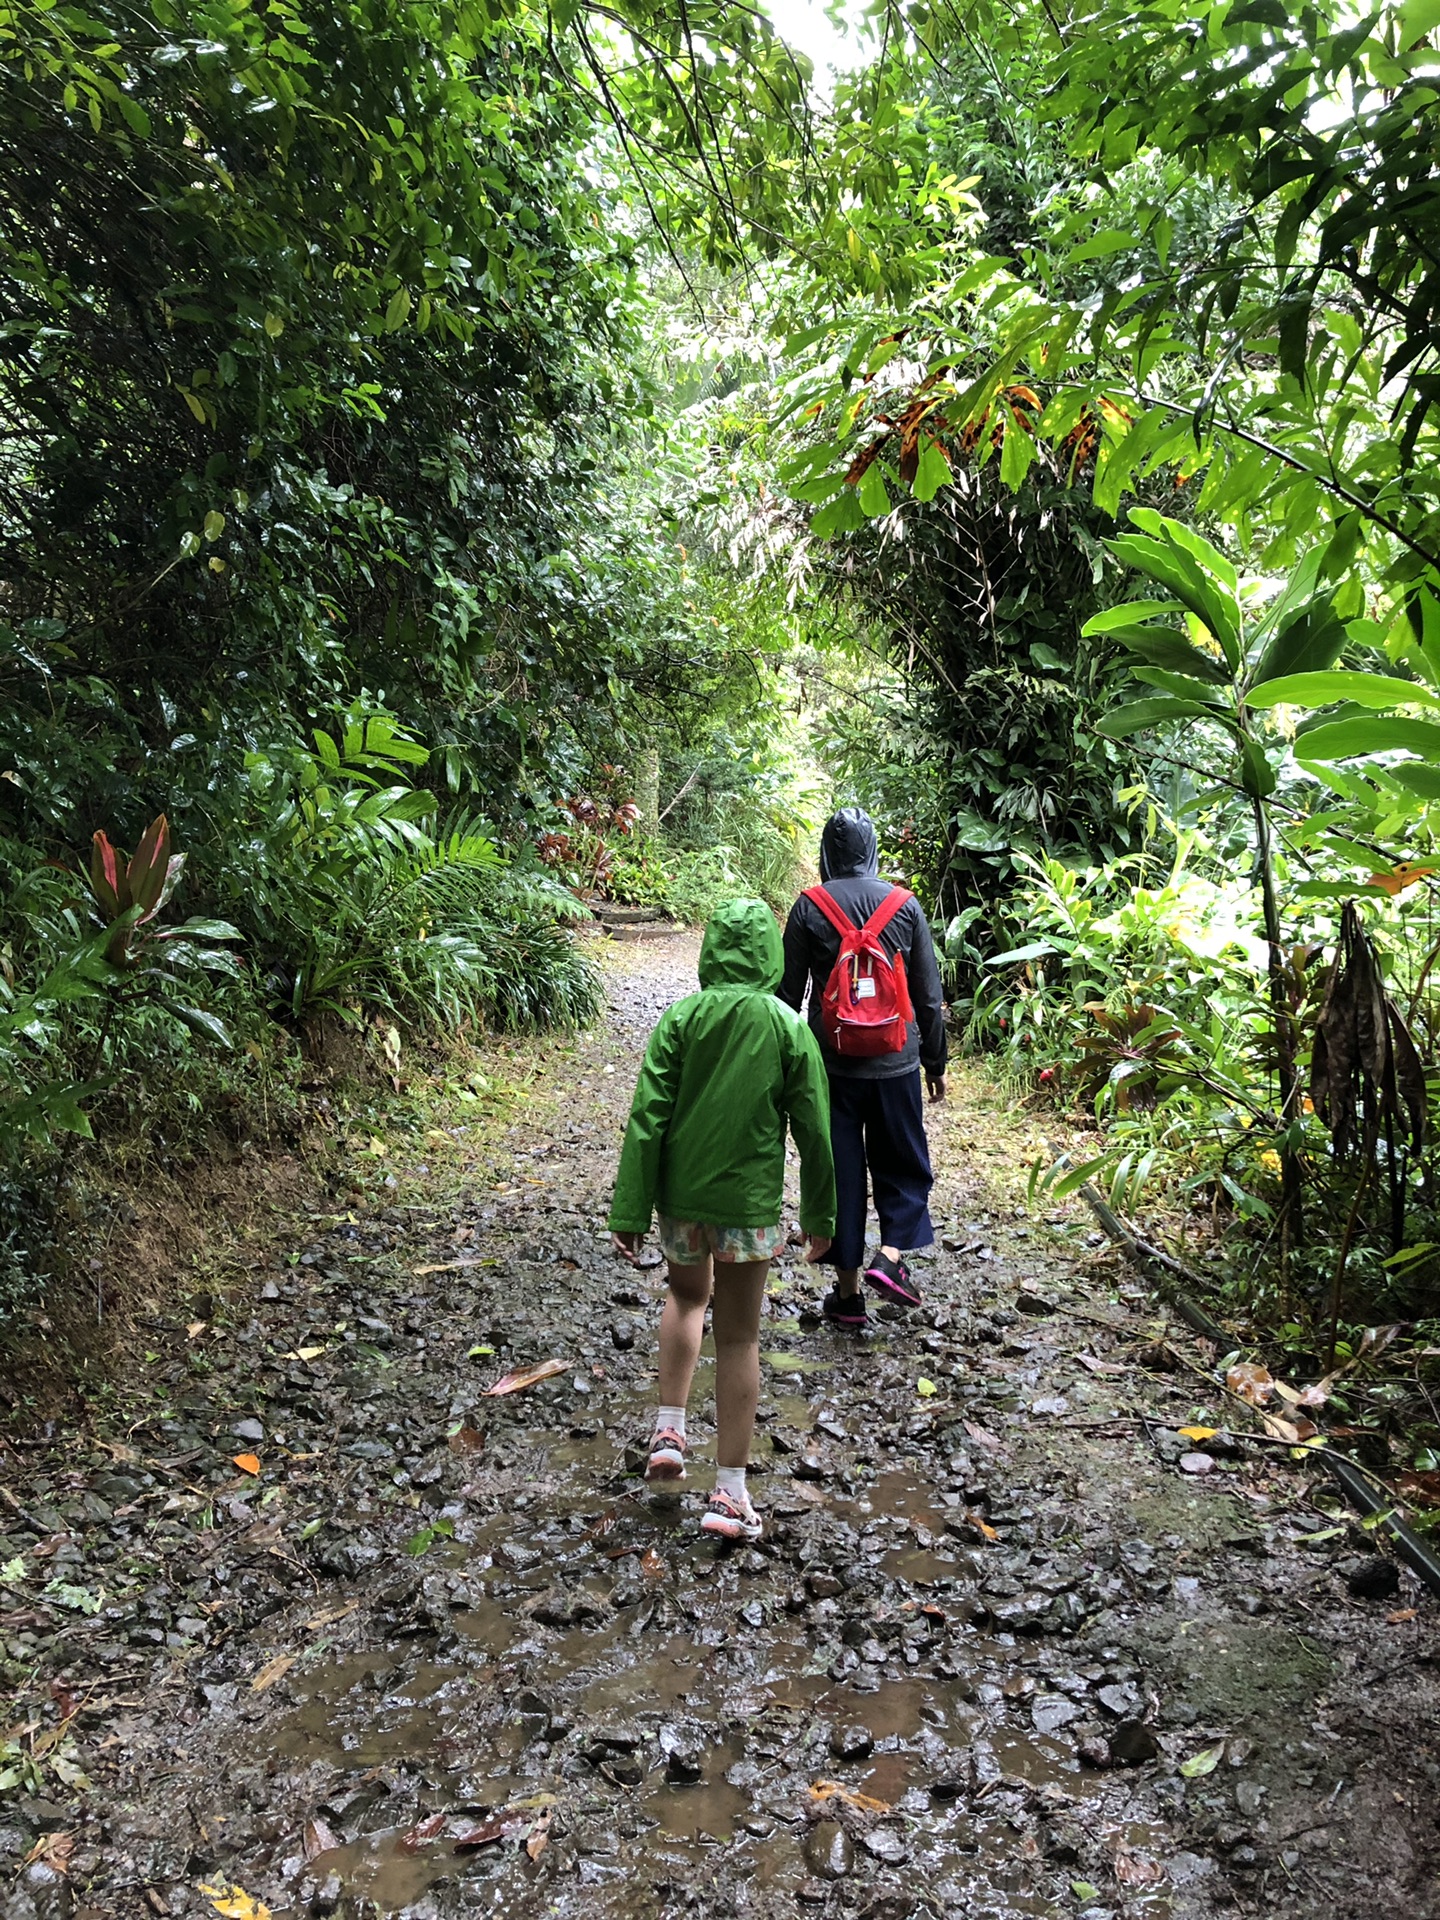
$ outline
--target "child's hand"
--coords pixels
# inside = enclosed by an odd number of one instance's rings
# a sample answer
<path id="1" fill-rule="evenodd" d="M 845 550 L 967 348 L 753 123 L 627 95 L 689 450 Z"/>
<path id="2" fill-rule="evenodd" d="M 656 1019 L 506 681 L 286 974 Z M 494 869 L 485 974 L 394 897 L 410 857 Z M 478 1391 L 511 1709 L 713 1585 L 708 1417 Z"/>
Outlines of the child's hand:
<path id="1" fill-rule="evenodd" d="M 932 1073 L 927 1070 L 925 1075 L 928 1094 L 931 1103 L 943 1103 L 946 1098 L 946 1077 L 944 1072 Z"/>
<path id="2" fill-rule="evenodd" d="M 831 1237 L 811 1234 L 808 1238 L 805 1254 L 806 1262 L 813 1263 L 819 1261 L 830 1249 L 832 1242 Z"/>
<path id="3" fill-rule="evenodd" d="M 638 1231 L 612 1232 L 612 1249 L 631 1264 L 636 1266 L 645 1235 Z"/>

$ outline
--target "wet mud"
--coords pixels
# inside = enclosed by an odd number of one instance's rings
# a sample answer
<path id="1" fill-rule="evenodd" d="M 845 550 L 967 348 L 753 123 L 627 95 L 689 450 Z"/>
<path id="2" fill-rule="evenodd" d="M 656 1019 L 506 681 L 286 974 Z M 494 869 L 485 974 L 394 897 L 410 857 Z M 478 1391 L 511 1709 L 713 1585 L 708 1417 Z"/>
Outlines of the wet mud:
<path id="1" fill-rule="evenodd" d="M 215 1911 L 203 1886 L 240 1888 L 280 1917 L 819 1915 L 1188 1920 L 1231 1914 L 1430 1920 L 1440 1912 L 1435 1604 L 1406 1573 L 1355 1580 L 1379 1548 L 1300 1465 L 1222 1439 L 1201 1474 L 1179 1429 L 1208 1411 L 1194 1340 L 1089 1245 L 1083 1219 L 1032 1220 L 987 1162 L 1009 1137 L 980 1084 L 934 1119 L 939 1245 L 917 1268 L 926 1305 L 906 1317 L 886 1307 L 862 1338 L 818 1322 L 820 1284 L 789 1249 L 769 1286 L 752 1488 L 768 1528 L 757 1548 L 718 1548 L 697 1533 L 712 1439 L 708 1356 L 696 1376 L 692 1480 L 657 1498 L 636 1477 L 653 1391 L 660 1272 L 633 1273 L 609 1253 L 602 1218 L 636 1058 L 659 1011 L 693 982 L 694 942 L 683 935 L 615 951 L 609 1025 L 542 1059 L 532 1102 L 464 1191 L 442 1204 L 301 1219 L 293 1254 L 253 1271 L 208 1371 L 185 1367 L 186 1329 L 156 1337 L 157 1413 L 6 1446 L 0 1517 L 0 1630 L 19 1690 L 9 1748 L 29 1766 L 0 1802 L 0 1867 L 7 1920 L 100 1920 Z M 565 1370 L 504 1399 L 484 1393 L 504 1372 L 555 1357 Z"/>

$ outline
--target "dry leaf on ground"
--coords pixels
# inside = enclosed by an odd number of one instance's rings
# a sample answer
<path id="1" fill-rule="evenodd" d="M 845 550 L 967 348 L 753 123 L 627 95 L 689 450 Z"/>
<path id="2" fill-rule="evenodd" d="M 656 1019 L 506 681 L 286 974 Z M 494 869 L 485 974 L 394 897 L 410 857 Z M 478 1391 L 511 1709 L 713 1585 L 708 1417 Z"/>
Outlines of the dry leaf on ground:
<path id="1" fill-rule="evenodd" d="M 883 1813 L 891 1811 L 888 1803 L 854 1791 L 838 1782 L 821 1780 L 812 1784 L 808 1791 L 811 1800 L 818 1805 L 837 1800 L 858 1811 Z"/>
<path id="2" fill-rule="evenodd" d="M 416 1852 L 421 1847 L 435 1840 L 441 1833 L 448 1817 L 443 1811 L 432 1815 L 417 1823 L 401 1836 L 396 1844 L 399 1851 L 406 1853 Z"/>
<path id="3" fill-rule="evenodd" d="M 207 1883 L 201 1882 L 198 1890 L 209 1899 L 216 1913 L 228 1920 L 272 1920 L 271 1910 L 265 1903 L 256 1899 L 235 1884 L 226 1882 Z"/>
<path id="4" fill-rule="evenodd" d="M 25 1856 L 24 1865 L 43 1865 L 59 1875 L 68 1875 L 70 1857 L 73 1851 L 75 1842 L 72 1833 L 56 1831 L 42 1835 Z"/>
<path id="5" fill-rule="evenodd" d="M 264 1664 L 251 1680 L 251 1690 L 258 1692 L 266 1690 L 281 1678 L 295 1664 L 296 1656 L 289 1654 L 277 1654 Z"/>
<path id="6" fill-rule="evenodd" d="M 306 1822 L 302 1836 L 302 1853 L 307 1864 L 321 1854 L 339 1848 L 343 1843 L 322 1817 L 317 1815 Z"/>
<path id="7" fill-rule="evenodd" d="M 1268 1369 L 1256 1363 L 1244 1362 L 1230 1368 L 1224 1378 L 1228 1390 L 1255 1407 L 1261 1405 L 1274 1389 L 1275 1382 Z"/>
<path id="8" fill-rule="evenodd" d="M 550 1359 L 528 1368 L 508 1373 L 485 1392 L 488 1397 L 495 1397 L 523 1390 L 557 1374 L 567 1371 L 569 1363 L 559 1359 Z"/>

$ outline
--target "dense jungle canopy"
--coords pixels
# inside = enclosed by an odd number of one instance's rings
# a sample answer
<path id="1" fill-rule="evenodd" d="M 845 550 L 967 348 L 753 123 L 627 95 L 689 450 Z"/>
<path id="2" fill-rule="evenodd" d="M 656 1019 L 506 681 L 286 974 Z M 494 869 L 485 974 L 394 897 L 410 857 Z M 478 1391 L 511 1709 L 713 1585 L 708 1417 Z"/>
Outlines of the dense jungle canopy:
<path id="1" fill-rule="evenodd" d="M 423 1036 L 583 1022 L 596 1007 L 594 968 L 567 929 L 598 897 L 698 919 L 727 892 L 787 899 L 830 800 L 861 800 L 938 924 L 956 1033 L 1029 1098 L 1056 1101 L 1094 1130 L 1094 1155 L 1035 1170 L 1041 1192 L 1099 1179 L 1122 1206 L 1157 1195 L 1224 1230 L 1216 1282 L 1325 1361 L 1379 1320 L 1423 1330 L 1436 1309 L 1434 804 L 1440 803 L 1440 4 L 1286 7 L 1277 0 L 908 1 L 813 9 L 636 0 L 32 0 L 0 6 L 0 797 L 5 1311 L 63 1272 L 109 1152 L 181 1164 L 212 1140 L 298 1127 L 304 1062 L 326 1030 L 350 1029 L 390 1065 Z M 817 32 L 839 55 L 819 73 L 799 42 Z"/>

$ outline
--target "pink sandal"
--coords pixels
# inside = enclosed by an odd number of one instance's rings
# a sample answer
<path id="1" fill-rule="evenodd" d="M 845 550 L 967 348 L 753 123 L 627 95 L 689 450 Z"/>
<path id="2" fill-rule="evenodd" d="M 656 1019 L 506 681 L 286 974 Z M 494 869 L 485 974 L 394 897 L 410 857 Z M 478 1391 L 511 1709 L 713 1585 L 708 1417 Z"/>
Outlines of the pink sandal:
<path id="1" fill-rule="evenodd" d="M 683 1481 L 686 1477 L 684 1458 L 686 1439 L 671 1428 L 658 1428 L 652 1438 L 650 1455 L 644 1476 L 647 1482 L 666 1481 Z"/>

